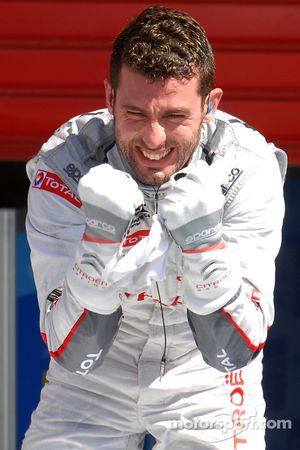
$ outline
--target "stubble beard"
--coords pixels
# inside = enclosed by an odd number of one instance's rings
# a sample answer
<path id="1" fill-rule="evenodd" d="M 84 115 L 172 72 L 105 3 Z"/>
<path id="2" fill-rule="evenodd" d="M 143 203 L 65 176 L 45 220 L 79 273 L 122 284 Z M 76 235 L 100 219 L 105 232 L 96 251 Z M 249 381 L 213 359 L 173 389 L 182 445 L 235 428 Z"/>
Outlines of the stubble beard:
<path id="1" fill-rule="evenodd" d="M 145 185 L 160 186 L 165 183 L 168 182 L 171 176 L 186 166 L 190 161 L 200 142 L 201 128 L 199 132 L 194 134 L 192 140 L 179 146 L 177 142 L 167 142 L 165 146 L 179 148 L 178 155 L 187 155 L 179 159 L 177 163 L 173 164 L 166 172 L 154 168 L 152 174 L 150 169 L 148 169 L 147 175 L 142 174 L 133 156 L 135 151 L 134 148 L 136 144 L 141 145 L 137 142 L 133 141 L 122 141 L 119 137 L 116 131 L 116 144 L 129 166 L 132 177 Z"/>

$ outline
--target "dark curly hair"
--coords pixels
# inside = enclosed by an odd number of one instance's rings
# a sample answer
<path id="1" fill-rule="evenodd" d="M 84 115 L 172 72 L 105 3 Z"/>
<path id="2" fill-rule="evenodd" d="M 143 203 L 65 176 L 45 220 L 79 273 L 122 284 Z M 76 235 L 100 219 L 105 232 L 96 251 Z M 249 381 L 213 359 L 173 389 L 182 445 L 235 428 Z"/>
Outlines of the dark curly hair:
<path id="1" fill-rule="evenodd" d="M 119 82 L 119 77 L 122 64 L 144 75 L 152 81 L 162 80 L 172 77 L 189 79 L 198 74 L 200 81 L 199 92 L 205 98 L 213 88 L 215 67 L 214 56 L 204 30 L 196 20 L 184 12 L 170 8 L 155 6 L 145 10 L 134 19 L 117 37 L 114 43 L 110 63 L 110 79 L 113 89 L 117 89 Z"/>

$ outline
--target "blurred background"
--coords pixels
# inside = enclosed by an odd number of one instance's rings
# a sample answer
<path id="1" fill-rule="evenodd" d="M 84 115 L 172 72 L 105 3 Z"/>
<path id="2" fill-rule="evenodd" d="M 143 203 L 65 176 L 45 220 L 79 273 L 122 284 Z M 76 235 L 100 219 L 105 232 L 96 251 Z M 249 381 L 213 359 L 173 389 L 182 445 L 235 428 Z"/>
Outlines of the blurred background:
<path id="1" fill-rule="evenodd" d="M 29 252 L 24 229 L 28 183 L 25 171 L 25 162 L 38 151 L 41 145 L 61 123 L 80 113 L 104 107 L 103 79 L 107 76 L 111 44 L 115 36 L 128 21 L 143 9 L 156 3 L 136 1 L 59 0 L 7 1 L 0 1 L 0 252 L 2 262 L 0 268 L 0 384 L 0 449 L 5 450 L 19 449 L 21 440 L 29 423 L 31 413 L 37 404 L 48 361 L 47 351 L 39 335 L 36 296 L 29 260 Z M 246 2 L 235 0 L 187 1 L 159 2 L 164 5 L 181 9 L 191 14 L 204 26 L 215 53 L 217 67 L 216 84 L 225 91 L 220 108 L 239 117 L 263 133 L 267 139 L 288 152 L 289 162 L 285 191 L 287 209 L 283 232 L 283 244 L 277 262 L 277 281 L 275 294 L 276 316 L 265 352 L 264 386 L 269 420 L 292 419 L 292 429 L 267 429 L 267 450 L 300 449 L 300 367 L 299 363 L 300 303 L 298 292 L 300 253 L 300 169 L 300 1 L 263 0 Z"/>

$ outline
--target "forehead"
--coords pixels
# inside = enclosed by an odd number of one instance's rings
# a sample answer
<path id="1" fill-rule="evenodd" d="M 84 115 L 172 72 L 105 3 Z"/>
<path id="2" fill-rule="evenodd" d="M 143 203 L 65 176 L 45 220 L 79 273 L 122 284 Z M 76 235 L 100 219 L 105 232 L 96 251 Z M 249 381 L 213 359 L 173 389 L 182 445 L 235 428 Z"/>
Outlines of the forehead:
<path id="1" fill-rule="evenodd" d="M 194 98 L 192 99 L 200 98 L 199 87 L 199 76 L 196 75 L 189 79 L 185 78 L 178 78 L 172 77 L 165 80 L 161 80 L 153 81 L 140 73 L 132 70 L 123 64 L 120 73 L 119 84 L 117 89 L 118 97 L 134 100 L 138 100 L 147 103 L 153 99 L 174 99 L 182 97 L 187 99 Z"/>

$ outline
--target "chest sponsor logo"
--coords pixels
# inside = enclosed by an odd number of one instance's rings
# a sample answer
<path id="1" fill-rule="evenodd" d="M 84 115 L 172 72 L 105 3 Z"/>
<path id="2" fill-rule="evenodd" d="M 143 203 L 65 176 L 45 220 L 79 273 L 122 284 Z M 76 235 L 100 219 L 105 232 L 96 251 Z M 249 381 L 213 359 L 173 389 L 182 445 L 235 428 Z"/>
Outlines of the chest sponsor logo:
<path id="1" fill-rule="evenodd" d="M 137 244 L 139 242 L 145 237 L 148 236 L 150 231 L 148 230 L 140 230 L 136 232 L 127 236 L 124 244 L 123 245 L 124 248 L 133 246 Z"/>
<path id="2" fill-rule="evenodd" d="M 56 174 L 46 171 L 38 170 L 34 182 L 33 180 L 32 188 L 44 190 L 55 194 L 65 199 L 77 207 L 80 208 L 82 204 L 78 197 L 72 192 Z"/>
<path id="3" fill-rule="evenodd" d="M 227 195 L 227 194 L 230 189 L 240 176 L 243 172 L 243 171 L 238 168 L 232 168 L 229 174 L 228 175 L 228 183 L 222 184 L 221 187 L 223 195 Z"/>
<path id="4" fill-rule="evenodd" d="M 140 225 L 142 221 L 146 221 L 147 219 L 151 217 L 151 215 L 148 210 L 147 211 L 146 205 L 141 205 L 140 207 L 136 209 L 135 216 L 131 223 L 131 229 L 136 226 L 138 226 Z"/>

